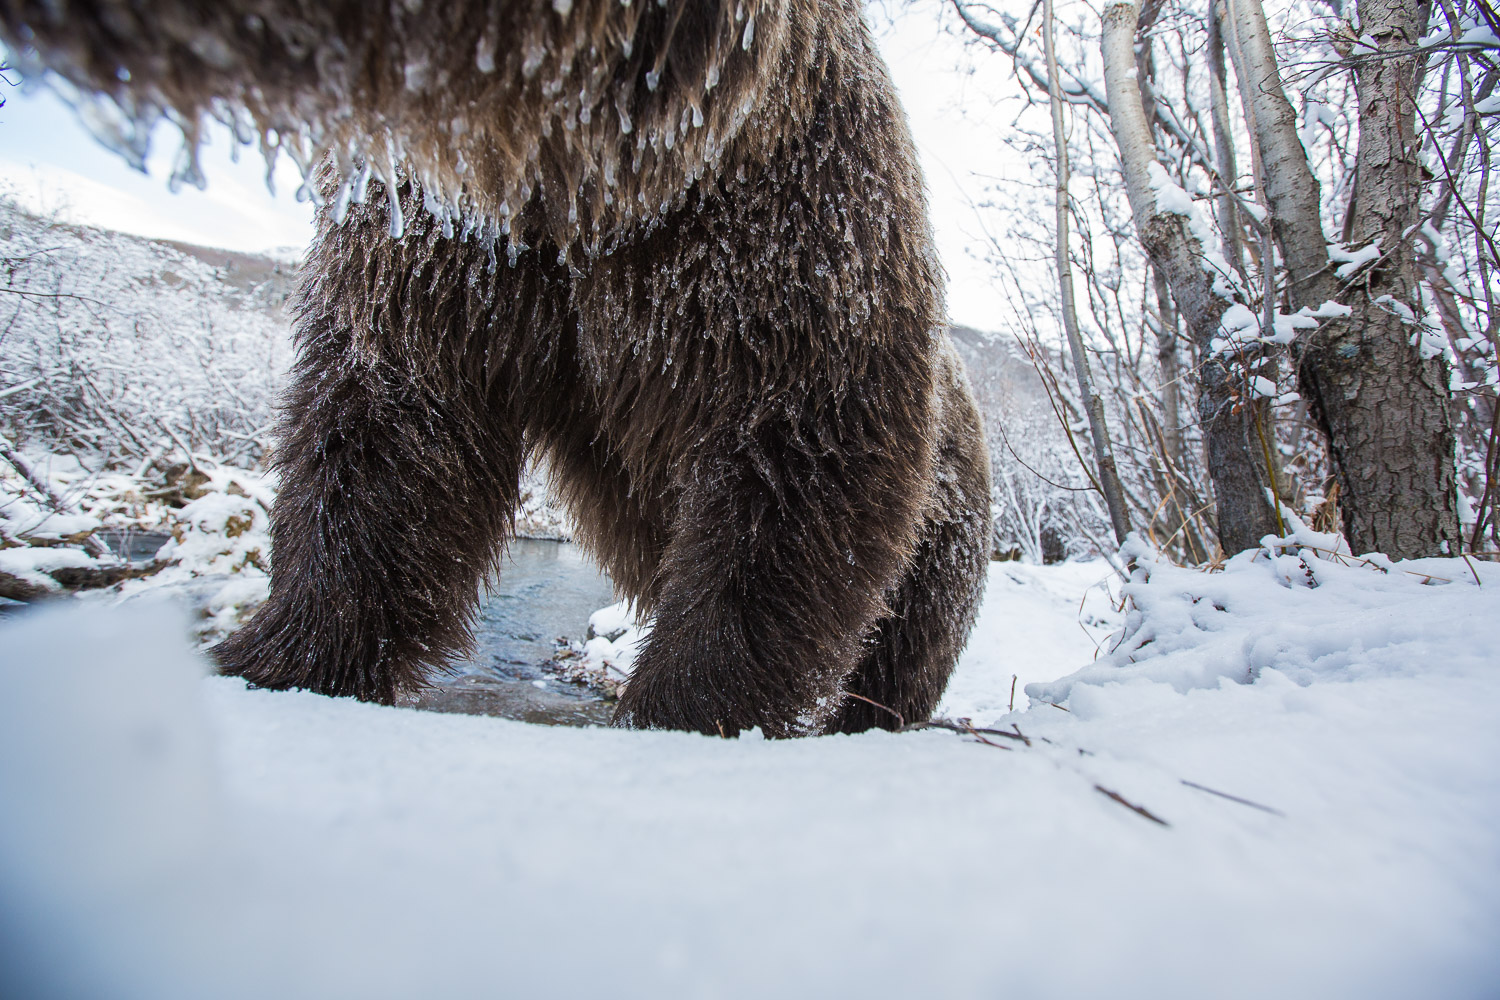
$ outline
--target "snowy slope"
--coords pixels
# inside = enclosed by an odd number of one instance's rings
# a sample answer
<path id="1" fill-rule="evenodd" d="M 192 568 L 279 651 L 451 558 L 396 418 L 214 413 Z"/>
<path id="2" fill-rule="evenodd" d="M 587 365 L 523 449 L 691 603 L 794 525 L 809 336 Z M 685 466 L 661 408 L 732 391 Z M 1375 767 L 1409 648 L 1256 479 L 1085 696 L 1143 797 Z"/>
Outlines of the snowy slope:
<path id="1" fill-rule="evenodd" d="M 1279 551 L 1208 576 L 1158 565 L 1132 584 L 1134 637 L 1069 682 L 1039 685 L 1030 711 L 998 717 L 1014 673 L 1041 679 L 1035 659 L 1073 658 L 1051 676 L 1090 662 L 1094 646 L 1076 625 L 1080 585 L 1098 578 L 1091 570 L 1024 568 L 1022 585 L 1002 566 L 948 708 L 1025 733 L 1031 742 L 936 731 L 780 742 L 602 730 L 547 729 L 487 718 L 430 715 L 199 678 L 204 667 L 160 618 L 40 613 L 0 632 L 0 884 L 6 995 L 185 997 L 745 996 L 1493 997 L 1500 978 L 1500 725 L 1500 572 L 1454 560 L 1391 571 L 1321 562 L 1304 549 L 1301 561 L 1324 581 L 1310 590 Z M 1008 631 L 1033 642 L 1006 666 Z"/>
<path id="2" fill-rule="evenodd" d="M 1025 690 L 1029 683 L 1053 680 L 1093 660 L 1121 620 L 1114 610 L 1120 583 L 1105 560 L 1089 560 L 1042 567 L 1019 562 L 991 563 L 985 597 L 971 640 L 937 713 L 950 718 L 970 718 L 975 726 L 989 726 L 1011 709 L 1024 713 L 1029 705 Z"/>

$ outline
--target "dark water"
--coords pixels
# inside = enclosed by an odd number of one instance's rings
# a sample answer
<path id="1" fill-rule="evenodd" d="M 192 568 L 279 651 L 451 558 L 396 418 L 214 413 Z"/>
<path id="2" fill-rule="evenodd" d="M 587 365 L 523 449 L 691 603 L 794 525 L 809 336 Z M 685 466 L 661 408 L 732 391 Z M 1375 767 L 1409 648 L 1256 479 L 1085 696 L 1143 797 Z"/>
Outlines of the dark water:
<path id="1" fill-rule="evenodd" d="M 152 562 L 158 550 L 173 537 L 167 532 L 145 531 L 131 528 L 121 529 L 101 528 L 95 534 L 115 555 L 132 563 Z"/>
<path id="2" fill-rule="evenodd" d="M 561 542 L 521 539 L 512 542 L 495 591 L 485 599 L 476 626 L 476 656 L 459 667 L 456 675 L 441 678 L 414 701 L 414 707 L 434 711 L 497 716 L 535 723 L 558 725 L 603 725 L 609 722 L 614 706 L 589 689 L 558 680 L 541 668 L 555 652 L 557 638 L 585 639 L 589 614 L 616 601 L 611 583 L 575 545 Z"/>

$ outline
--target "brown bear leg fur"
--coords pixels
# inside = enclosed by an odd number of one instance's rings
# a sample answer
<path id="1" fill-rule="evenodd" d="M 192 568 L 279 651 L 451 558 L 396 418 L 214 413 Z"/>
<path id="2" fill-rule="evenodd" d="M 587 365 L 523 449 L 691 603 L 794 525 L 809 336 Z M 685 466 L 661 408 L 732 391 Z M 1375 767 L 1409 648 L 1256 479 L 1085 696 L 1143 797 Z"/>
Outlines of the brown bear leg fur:
<path id="1" fill-rule="evenodd" d="M 619 705 L 619 723 L 730 734 L 755 725 L 777 737 L 891 723 L 844 698 L 845 684 L 916 721 L 930 711 L 972 620 L 982 578 L 983 444 L 941 347 L 941 283 L 911 137 L 856 0 L 701 0 L 454 3 L 437 15 L 419 5 L 105 0 L 82 4 L 0 0 L 0 34 L 90 92 L 112 95 L 131 108 L 171 107 L 184 124 L 238 108 L 261 134 L 331 154 L 325 170 L 365 166 L 386 182 L 415 178 L 429 190 L 404 192 L 405 236 L 392 238 L 380 183 L 341 225 L 334 176 L 304 280 L 297 363 L 282 422 L 271 597 L 252 621 L 215 651 L 225 669 L 258 683 L 389 702 L 467 650 L 480 584 L 493 568 L 517 501 L 517 473 L 529 447 L 546 449 L 587 544 L 656 626 Z M 445 239 L 430 212 L 465 228 Z"/>
<path id="2" fill-rule="evenodd" d="M 698 203 L 639 243 L 599 260 L 574 288 L 585 362 L 598 389 L 601 425 L 619 446 L 621 465 L 650 502 L 659 482 L 668 526 L 656 576 L 643 595 L 654 626 L 620 701 L 616 722 L 634 727 L 687 729 L 731 735 L 754 726 L 775 737 L 820 732 L 835 709 L 903 567 L 911 557 L 934 470 L 934 340 L 924 315 L 887 302 L 878 322 L 864 329 L 845 310 L 786 303 L 789 297 L 818 295 L 817 259 L 840 252 L 839 231 L 812 233 L 802 253 L 769 255 L 741 234 L 775 213 L 775 206 L 808 200 L 802 175 L 707 184 Z M 670 275 L 679 292 L 673 298 L 653 292 L 658 274 Z M 621 331 L 633 331 L 630 349 L 621 349 Z"/>
<path id="3" fill-rule="evenodd" d="M 545 346 L 563 340 L 565 289 L 540 266 L 488 268 L 485 255 L 440 236 L 430 218 L 415 212 L 405 241 L 387 239 L 383 205 L 358 210 L 345 226 L 324 217 L 309 261 L 298 330 L 299 356 L 284 405 L 275 464 L 283 484 L 272 512 L 273 576 L 270 598 L 245 627 L 213 650 L 223 670 L 269 688 L 297 688 L 385 703 L 421 686 L 430 670 L 466 653 L 481 581 L 492 570 L 515 509 L 523 451 L 521 387 L 545 383 L 552 350 L 523 351 L 521 329 Z"/>
<path id="4" fill-rule="evenodd" d="M 323 216 L 302 305 L 301 346 L 278 459 L 284 488 L 273 513 L 273 588 L 265 608 L 216 652 L 225 668 L 257 683 L 388 702 L 467 650 L 480 583 L 493 568 L 516 503 L 518 469 L 529 446 L 547 450 L 584 542 L 655 625 L 617 710 L 618 724 L 731 735 L 755 726 L 776 737 L 891 724 L 845 699 L 845 684 L 917 721 L 931 711 L 973 618 L 981 581 L 986 502 L 977 421 L 942 343 L 939 285 L 908 140 L 886 89 L 871 86 L 867 38 L 849 49 L 838 24 L 822 24 L 807 127 L 787 130 L 762 160 L 697 181 L 683 203 L 596 256 L 577 254 L 565 265 L 544 236 L 545 200 L 535 201 L 513 222 L 531 249 L 493 268 L 483 244 L 443 238 L 410 189 L 403 197 L 410 228 L 400 242 L 386 237 L 387 210 L 378 190 L 340 226 Z"/>
<path id="5" fill-rule="evenodd" d="M 988 458 L 982 446 L 982 428 L 959 361 L 949 346 L 941 356 L 939 390 L 941 403 L 939 440 L 935 468 L 936 488 L 925 519 L 918 549 L 890 600 L 891 614 L 882 619 L 863 662 L 847 683 L 845 701 L 827 731 L 853 733 L 876 727 L 891 729 L 930 718 L 943 693 L 972 627 L 982 594 L 988 557 L 989 503 Z"/>

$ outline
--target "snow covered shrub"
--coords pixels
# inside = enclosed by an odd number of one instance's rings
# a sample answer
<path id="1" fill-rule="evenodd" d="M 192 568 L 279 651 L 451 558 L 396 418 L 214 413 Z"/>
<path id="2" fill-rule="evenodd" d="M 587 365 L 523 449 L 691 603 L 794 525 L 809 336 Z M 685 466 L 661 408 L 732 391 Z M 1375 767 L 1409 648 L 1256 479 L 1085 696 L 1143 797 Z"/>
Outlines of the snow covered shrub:
<path id="1" fill-rule="evenodd" d="M 283 260 L 178 245 L 36 218 L 0 197 L 0 289 L 0 367 L 0 430 L 23 448 L 97 456 L 99 464 L 140 466 L 144 460 L 190 449 L 229 464 L 255 465 L 265 457 L 274 401 L 290 358 L 290 324 L 284 309 L 295 265 Z"/>
<path id="2" fill-rule="evenodd" d="M 102 525 L 97 518 L 86 514 L 71 514 L 48 511 L 21 493 L 11 491 L 9 484 L 0 485 L 0 533 L 9 538 L 29 543 L 81 542 Z"/>
<path id="3" fill-rule="evenodd" d="M 172 538 L 156 553 L 156 569 L 151 577 L 127 583 L 121 590 L 124 597 L 138 596 L 154 590 L 177 593 L 186 598 L 200 617 L 194 633 L 204 645 L 217 641 L 242 624 L 269 595 L 270 535 L 269 510 L 274 500 L 274 487 L 263 477 L 250 471 L 200 463 L 201 481 L 193 488 L 197 496 L 181 508 L 171 510 L 167 526 Z"/>
<path id="4" fill-rule="evenodd" d="M 93 535 L 102 525 L 96 513 L 82 511 L 76 501 L 76 491 L 61 490 L 50 480 L 51 467 L 60 463 L 74 472 L 85 471 L 75 459 L 63 463 L 26 457 L 4 439 L 0 440 L 0 524 L 0 596 L 12 600 L 30 600 L 61 591 L 66 585 L 102 585 L 120 580 L 122 567 L 108 557 L 105 548 Z"/>
<path id="5" fill-rule="evenodd" d="M 269 569 L 269 510 L 274 494 L 258 477 L 242 471 L 221 467 L 213 469 L 210 489 L 175 513 L 171 531 L 173 538 L 158 553 L 157 560 L 188 568 L 194 575 L 243 573 L 255 571 L 265 574 Z"/>
<path id="6" fill-rule="evenodd" d="M 12 461 L 0 462 L 0 597 L 26 601 L 70 591 L 101 590 L 123 599 L 170 592 L 183 598 L 199 613 L 198 639 L 213 642 L 239 625 L 266 597 L 269 579 L 269 509 L 274 497 L 273 485 L 259 474 L 213 463 L 202 457 L 163 484 L 159 478 L 90 469 L 75 457 L 9 451 Z M 132 535 L 148 540 L 146 555 L 128 553 L 121 543 Z M 153 553 L 149 545 L 160 536 L 168 540 Z"/>
<path id="7" fill-rule="evenodd" d="M 1050 683 L 1028 685 L 1025 692 L 1038 703 L 1062 703 L 1095 686 L 1143 681 L 1168 684 L 1179 693 L 1257 682 L 1270 672 L 1299 686 L 1371 676 L 1402 676 L 1431 668 L 1432 652 L 1465 633 L 1489 590 L 1500 584 L 1500 565 L 1461 557 L 1393 561 L 1378 553 L 1354 556 L 1340 534 L 1315 532 L 1283 506 L 1288 535 L 1263 539 L 1261 547 L 1232 556 L 1218 573 L 1173 565 L 1134 535 L 1122 550 L 1121 557 L 1134 559 L 1136 569 L 1123 591 L 1128 603 L 1126 623 L 1107 655 L 1072 675 Z"/>

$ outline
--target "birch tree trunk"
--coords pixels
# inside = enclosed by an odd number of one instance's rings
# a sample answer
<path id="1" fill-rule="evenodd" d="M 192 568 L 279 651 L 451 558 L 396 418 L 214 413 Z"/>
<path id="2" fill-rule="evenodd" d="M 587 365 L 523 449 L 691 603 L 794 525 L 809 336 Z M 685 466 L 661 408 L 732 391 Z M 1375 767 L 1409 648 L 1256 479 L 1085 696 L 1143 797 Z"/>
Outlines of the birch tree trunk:
<path id="1" fill-rule="evenodd" d="M 1166 461 L 1178 467 L 1182 467 L 1179 386 L 1179 368 L 1177 354 L 1177 315 L 1165 275 L 1153 265 L 1149 270 L 1159 323 L 1156 332 L 1156 345 Z M 1143 112 L 1149 128 L 1156 111 L 1155 68 L 1149 35 L 1141 34 L 1135 51 L 1137 78 Z M 1145 32 L 1150 25 L 1141 25 L 1137 33 Z M 1155 146 L 1156 138 L 1153 132 L 1150 137 Z M 1159 13 L 1159 5 L 1153 12 Z"/>
<path id="2" fill-rule="evenodd" d="M 1069 250 L 1069 165 L 1063 115 L 1063 107 L 1054 42 L 1053 0 L 1044 0 L 1043 31 L 1056 159 L 1056 261 L 1065 331 L 1073 359 L 1081 398 L 1090 427 L 1100 487 L 1105 499 L 1116 541 L 1122 544 L 1130 530 L 1128 511 L 1105 419 L 1102 400 L 1096 393 L 1077 318 Z"/>
<path id="3" fill-rule="evenodd" d="M 1153 265 L 1151 269 L 1154 296 L 1156 300 L 1159 326 L 1156 332 L 1156 350 L 1160 387 L 1160 403 L 1163 415 L 1164 448 L 1167 461 L 1177 468 L 1183 468 L 1180 415 L 1180 377 L 1177 346 L 1178 318 L 1165 275 L 1160 268 Z"/>
<path id="4" fill-rule="evenodd" d="M 1259 160 L 1257 182 L 1262 186 L 1270 213 L 1269 224 L 1288 271 L 1294 301 L 1299 294 L 1318 295 L 1317 303 L 1332 298 L 1338 284 L 1332 273 L 1320 216 L 1321 186 L 1308 161 L 1298 133 L 1296 113 L 1285 95 L 1268 27 L 1259 0 L 1224 0 L 1231 52 L 1254 148 Z"/>
<path id="5" fill-rule="evenodd" d="M 1210 0 L 1207 36 L 1211 115 L 1215 144 L 1216 167 L 1225 187 L 1216 198 L 1219 227 L 1222 235 L 1224 257 L 1237 268 L 1243 259 L 1242 232 L 1235 199 L 1230 190 L 1237 182 L 1238 174 L 1227 100 L 1227 70 L 1224 62 L 1225 50 L 1222 28 L 1223 0 Z"/>
<path id="6" fill-rule="evenodd" d="M 1454 475 L 1454 438 L 1448 417 L 1446 368 L 1440 358 L 1422 359 L 1412 230 L 1419 220 L 1420 168 L 1414 131 L 1417 49 L 1428 9 L 1418 0 L 1361 0 L 1358 7 L 1361 35 L 1374 37 L 1380 53 L 1359 56 L 1356 69 L 1360 134 L 1350 234 L 1354 245 L 1380 240 L 1381 258 L 1345 287 L 1330 262 L 1319 212 L 1320 191 L 1297 132 L 1296 118 L 1282 86 L 1260 0 L 1227 0 L 1233 32 L 1232 52 L 1261 159 L 1272 230 L 1288 272 L 1288 290 L 1294 309 L 1341 299 L 1354 310 L 1348 319 L 1327 321 L 1297 342 L 1299 386 L 1326 434 L 1340 488 L 1345 532 L 1354 551 L 1381 551 L 1398 558 L 1457 553 L 1460 543 Z"/>
<path id="7" fill-rule="evenodd" d="M 1211 276 L 1205 268 L 1204 247 L 1189 226 L 1187 216 L 1159 210 L 1149 167 L 1156 160 L 1148 122 L 1140 100 L 1134 46 L 1138 14 L 1133 3 L 1115 3 L 1104 11 L 1102 44 L 1111 128 L 1120 152 L 1128 196 L 1139 237 L 1154 266 L 1164 274 L 1199 354 L 1199 417 L 1208 446 L 1208 462 L 1215 493 L 1220 546 L 1229 555 L 1258 544 L 1261 537 L 1277 530 L 1274 512 L 1265 494 L 1270 480 L 1252 445 L 1243 411 L 1237 413 L 1230 373 L 1223 357 L 1214 353 L 1211 344 L 1230 301 L 1217 293 Z"/>

